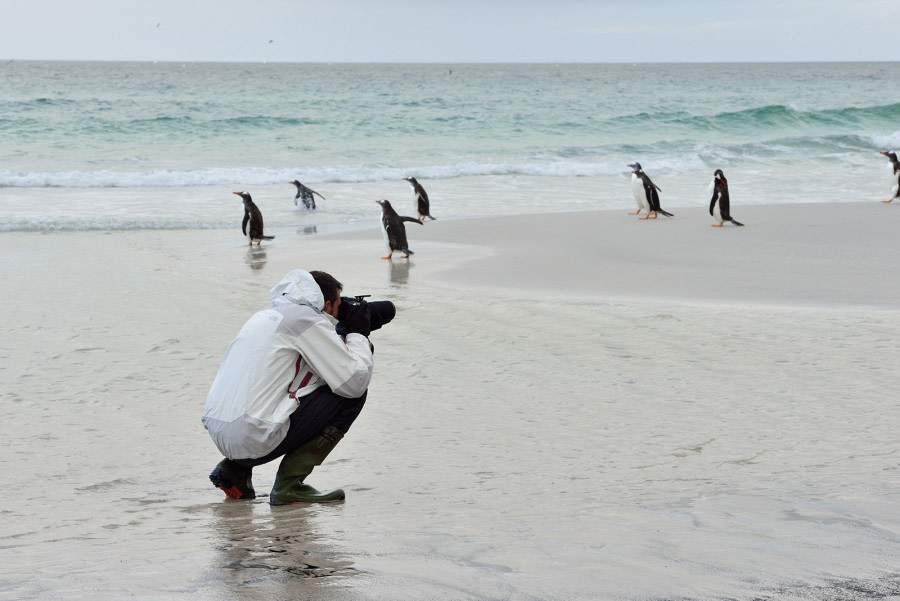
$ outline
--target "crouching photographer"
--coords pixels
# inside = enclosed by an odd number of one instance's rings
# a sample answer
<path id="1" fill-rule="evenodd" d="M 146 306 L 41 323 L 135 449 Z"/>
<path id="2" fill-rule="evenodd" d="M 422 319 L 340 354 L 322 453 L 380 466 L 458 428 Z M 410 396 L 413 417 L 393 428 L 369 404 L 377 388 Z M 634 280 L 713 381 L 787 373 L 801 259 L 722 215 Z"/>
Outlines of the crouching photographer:
<path id="1" fill-rule="evenodd" d="M 226 350 L 206 401 L 201 421 L 224 458 L 209 475 L 210 481 L 232 499 L 253 499 L 256 495 L 251 480 L 253 467 L 282 457 L 269 498 L 270 505 L 338 501 L 345 497 L 343 489 L 322 492 L 303 482 L 339 443 L 362 410 L 373 373 L 372 347 L 368 341 L 369 333 L 392 320 L 396 310 L 390 301 L 365 302 L 364 297 L 340 297 L 343 285 L 326 272 L 292 270 L 270 292 L 272 307 L 256 313 L 248 320 Z"/>

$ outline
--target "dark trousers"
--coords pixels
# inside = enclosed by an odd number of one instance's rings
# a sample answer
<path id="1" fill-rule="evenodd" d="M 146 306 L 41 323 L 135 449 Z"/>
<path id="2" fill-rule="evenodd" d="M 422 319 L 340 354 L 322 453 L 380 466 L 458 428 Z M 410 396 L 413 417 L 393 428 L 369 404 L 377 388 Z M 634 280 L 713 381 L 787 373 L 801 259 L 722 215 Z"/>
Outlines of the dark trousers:
<path id="1" fill-rule="evenodd" d="M 293 451 L 311 439 L 321 434 L 326 427 L 333 426 L 345 434 L 361 412 L 367 396 L 367 392 L 356 398 L 348 398 L 337 395 L 325 385 L 300 400 L 300 404 L 291 416 L 289 429 L 285 438 L 273 451 L 262 457 L 254 459 L 238 459 L 233 461 L 247 467 L 262 465 Z"/>

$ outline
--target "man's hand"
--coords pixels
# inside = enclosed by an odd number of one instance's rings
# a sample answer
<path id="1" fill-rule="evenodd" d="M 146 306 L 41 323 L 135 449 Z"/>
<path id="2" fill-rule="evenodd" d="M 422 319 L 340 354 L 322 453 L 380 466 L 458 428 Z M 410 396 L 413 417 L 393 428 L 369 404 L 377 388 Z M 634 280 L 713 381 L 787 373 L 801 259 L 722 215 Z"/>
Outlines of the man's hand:
<path id="1" fill-rule="evenodd" d="M 344 319 L 341 323 L 346 334 L 353 333 L 359 333 L 368 338 L 371 328 L 371 320 L 369 310 L 366 301 L 360 301 L 359 305 L 356 310 Z"/>

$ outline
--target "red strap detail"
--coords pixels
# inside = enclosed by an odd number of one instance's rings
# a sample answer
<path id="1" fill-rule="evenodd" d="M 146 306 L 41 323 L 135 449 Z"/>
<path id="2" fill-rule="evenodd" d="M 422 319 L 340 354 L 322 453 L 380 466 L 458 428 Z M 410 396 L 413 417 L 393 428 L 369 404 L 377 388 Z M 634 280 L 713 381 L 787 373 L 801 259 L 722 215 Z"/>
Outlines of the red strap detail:
<path id="1" fill-rule="evenodd" d="M 288 389 L 289 397 L 299 402 L 296 396 L 296 392 L 308 385 L 314 374 L 309 370 L 305 375 L 297 388 L 292 391 L 289 383 Z M 292 382 L 294 381 L 299 373 L 300 365 L 302 360 L 302 356 L 299 356 L 295 368 L 295 374 L 291 381 Z"/>
<path id="2" fill-rule="evenodd" d="M 306 386 L 312 378 L 313 374 L 312 372 L 307 372 L 307 373 L 301 382 L 299 388 L 302 388 Z"/>
<path id="3" fill-rule="evenodd" d="M 291 380 L 288 385 L 288 391 L 290 398 L 296 400 L 296 391 L 291 391 L 290 387 L 290 383 L 294 381 L 299 373 L 300 366 L 302 359 L 302 355 L 299 355 L 295 365 L 295 375 Z"/>

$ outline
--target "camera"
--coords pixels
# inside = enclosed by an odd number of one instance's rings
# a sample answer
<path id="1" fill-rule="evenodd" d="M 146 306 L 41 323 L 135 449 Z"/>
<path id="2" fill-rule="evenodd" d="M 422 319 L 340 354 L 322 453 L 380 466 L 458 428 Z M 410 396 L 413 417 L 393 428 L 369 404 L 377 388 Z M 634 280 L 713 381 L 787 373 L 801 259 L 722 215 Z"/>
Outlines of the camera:
<path id="1" fill-rule="evenodd" d="M 342 336 L 346 336 L 346 331 L 343 324 L 344 321 L 359 310 L 367 308 L 370 316 L 370 327 L 371 331 L 377 330 L 389 322 L 395 317 L 396 309 L 393 303 L 389 301 L 365 301 L 371 295 L 357 295 L 352 297 L 341 297 L 341 302 L 338 311 L 338 323 L 336 329 L 337 333 Z"/>

